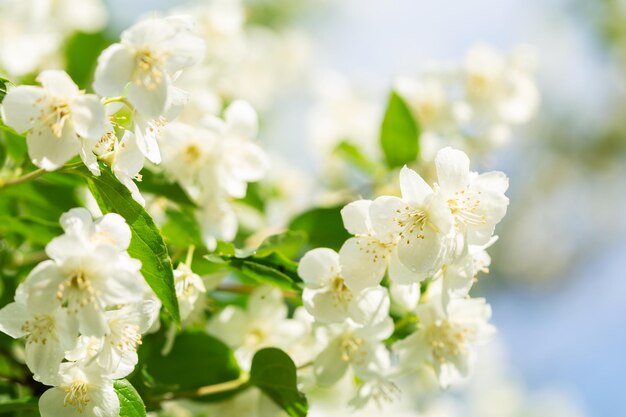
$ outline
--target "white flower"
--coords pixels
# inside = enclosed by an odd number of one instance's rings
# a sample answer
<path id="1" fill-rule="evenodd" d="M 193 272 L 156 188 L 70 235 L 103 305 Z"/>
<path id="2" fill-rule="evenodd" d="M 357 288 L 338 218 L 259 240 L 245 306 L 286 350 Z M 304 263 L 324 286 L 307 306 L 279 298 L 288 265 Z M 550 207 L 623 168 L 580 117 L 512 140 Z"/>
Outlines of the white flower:
<path id="1" fill-rule="evenodd" d="M 371 312 L 365 323 L 357 324 L 349 318 L 340 324 L 330 324 L 320 328 L 319 337 L 326 341 L 326 347 L 317 357 L 314 362 L 314 373 L 318 384 L 322 386 L 332 386 L 345 374 L 349 367 L 353 369 L 356 375 L 365 380 L 382 377 L 388 373 L 391 365 L 389 353 L 382 342 L 393 333 L 393 322 L 389 316 L 389 302 L 381 301 L 376 309 Z"/>
<path id="2" fill-rule="evenodd" d="M 450 210 L 441 195 L 433 190 L 417 173 L 405 166 L 400 173 L 400 186 L 403 198 L 387 196 L 376 198 L 370 208 L 370 216 L 373 230 L 382 239 L 391 240 L 399 236 L 397 252 L 400 261 L 414 274 L 415 282 L 432 275 L 443 265 L 449 255 L 451 244 L 453 220 Z M 403 285 L 411 282 L 403 281 Z"/>
<path id="3" fill-rule="evenodd" d="M 138 361 L 137 349 L 141 342 L 141 336 L 152 326 L 161 303 L 150 300 L 139 303 L 128 304 L 119 309 L 106 311 L 105 314 L 108 326 L 108 333 L 102 337 L 80 336 L 77 348 L 67 354 L 66 359 L 73 361 L 88 361 L 95 358 L 95 362 L 101 367 L 103 373 L 114 379 L 123 378 L 132 372 Z"/>
<path id="4" fill-rule="evenodd" d="M 108 328 L 104 312 L 107 307 L 123 304 L 142 301 L 146 292 L 146 284 L 139 272 L 140 262 L 129 257 L 125 252 L 121 252 L 115 243 L 125 241 L 126 236 L 113 236 L 112 240 L 86 242 L 83 234 L 77 233 L 78 216 L 68 216 L 75 220 L 73 226 L 65 226 L 73 231 L 53 239 L 46 247 L 46 252 L 52 260 L 44 261 L 32 270 L 21 287 L 26 305 L 34 313 L 47 313 L 59 307 L 67 311 L 70 320 L 76 320 L 81 334 L 89 336 L 104 336 Z M 107 233 L 116 229 L 107 227 Z"/>
<path id="5" fill-rule="evenodd" d="M 98 244 L 109 244 L 115 247 L 118 251 L 123 252 L 127 250 L 131 239 L 131 232 L 124 218 L 115 213 L 108 213 L 94 221 L 93 217 L 87 209 L 81 208 L 73 208 L 61 216 L 60 223 L 66 235 L 71 235 L 83 240 L 85 244 L 97 245 Z"/>
<path id="6" fill-rule="evenodd" d="M 181 262 L 174 271 L 174 275 L 176 294 L 179 303 L 181 320 L 186 320 L 194 309 L 199 297 L 205 294 L 207 290 L 200 276 L 194 273 L 187 264 Z"/>
<path id="7" fill-rule="evenodd" d="M 0 331 L 14 338 L 25 338 L 25 362 L 33 373 L 35 379 L 48 378 L 57 373 L 66 351 L 73 348 L 79 331 L 68 318 L 67 313 L 59 308 L 47 312 L 35 313 L 29 310 L 22 300 L 23 296 L 18 291 L 16 295 L 16 302 L 10 303 L 0 310 Z"/>
<path id="8" fill-rule="evenodd" d="M 501 172 L 492 171 L 479 175 L 470 171 L 469 167 L 470 161 L 466 154 L 461 151 L 447 147 L 439 151 L 435 159 L 438 182 L 438 193 L 446 203 L 455 221 L 455 228 L 466 238 L 467 244 L 476 245 L 484 245 L 488 243 L 494 232 L 495 226 L 505 215 L 509 200 L 504 194 L 508 187 L 508 178 Z"/>
<path id="9" fill-rule="evenodd" d="M 306 253 L 299 262 L 298 273 L 305 283 L 305 288 L 302 295 L 304 305 L 308 312 L 318 321 L 326 323 L 343 322 L 346 318 L 350 318 L 357 323 L 366 323 L 372 315 L 382 308 L 389 309 L 389 299 L 387 291 L 381 286 L 354 291 L 348 287 L 341 274 L 341 267 L 338 254 L 330 248 L 316 248 Z"/>
<path id="10" fill-rule="evenodd" d="M 419 329 L 409 336 L 394 344 L 393 349 L 398 355 L 400 366 L 405 369 L 418 369 L 425 365 L 432 366 L 443 388 L 460 381 L 469 375 L 471 366 L 475 359 L 475 346 L 484 343 L 495 330 L 488 322 L 491 315 L 491 309 L 484 299 L 455 299 L 450 301 L 446 309 L 442 308 L 440 301 L 436 296 L 427 304 L 419 305 L 416 311 L 419 318 Z"/>
<path id="11" fill-rule="evenodd" d="M 226 344 L 235 349 L 235 354 L 242 368 L 249 368 L 254 353 L 261 348 L 273 346 L 281 348 L 289 353 L 289 347 L 303 335 L 307 327 L 301 322 L 287 318 L 288 314 L 287 307 L 284 303 L 280 290 L 267 286 L 262 286 L 255 289 L 251 294 L 248 300 L 248 304 L 245 310 L 235 306 L 229 305 L 210 320 L 207 326 L 207 332 L 223 340 Z"/>
<path id="12" fill-rule="evenodd" d="M 140 148 L 136 135 L 128 131 L 124 131 L 124 135 L 120 141 L 116 141 L 113 152 L 113 161 L 111 165 L 112 171 L 116 177 L 131 193 L 133 199 L 143 206 L 145 205 L 145 200 L 141 194 L 134 180 L 142 178 L 139 173 L 144 165 L 144 155 Z"/>
<path id="13" fill-rule="evenodd" d="M 355 291 L 379 285 L 388 267 L 390 277 L 394 282 L 407 284 L 417 281 L 418 277 L 400 262 L 397 252 L 397 242 L 401 236 L 386 234 L 380 237 L 373 228 L 370 216 L 370 208 L 373 202 L 369 200 L 358 200 L 347 205 L 341 210 L 344 226 L 350 233 L 356 236 L 347 240 L 342 246 L 339 252 L 341 272 L 347 286 Z"/>
<path id="14" fill-rule="evenodd" d="M 204 42 L 192 33 L 193 22 L 186 16 L 173 16 L 165 18 L 152 18 L 141 21 L 121 34 L 121 43 L 113 44 L 104 51 L 99 58 L 95 76 L 94 88 L 101 96 L 115 96 L 127 93 L 130 101 L 140 113 L 156 120 L 164 114 L 172 99 L 172 83 L 176 73 L 200 61 L 204 52 Z"/>
<path id="15" fill-rule="evenodd" d="M 120 403 L 112 382 L 98 367 L 90 366 L 83 366 L 79 363 L 63 363 L 59 373 L 55 378 L 42 382 L 55 387 L 46 391 L 39 400 L 39 410 L 42 417 L 119 417 Z"/>
<path id="16" fill-rule="evenodd" d="M 264 151 L 253 141 L 257 136 L 258 124 L 256 112 L 244 101 L 235 101 L 225 111 L 224 119 L 214 116 L 207 116 L 201 126 L 195 127 L 180 123 L 173 123 L 163 128 L 160 140 L 164 153 L 163 168 L 196 198 L 200 198 L 204 194 L 224 193 L 232 197 L 241 198 L 245 196 L 247 183 L 257 181 L 264 177 L 269 166 L 269 160 Z"/>
<path id="17" fill-rule="evenodd" d="M 65 72 L 48 70 L 41 73 L 37 78 L 43 87 L 29 86 L 21 86 L 11 89 L 3 101 L 2 116 L 6 124 L 20 133 L 26 132 L 29 155 L 35 165 L 46 170 L 56 170 L 68 160 L 78 154 L 93 174 L 98 175 L 99 171 L 96 158 L 93 151 L 99 139 L 107 130 L 108 123 L 104 107 L 96 95 L 82 93 Z"/>

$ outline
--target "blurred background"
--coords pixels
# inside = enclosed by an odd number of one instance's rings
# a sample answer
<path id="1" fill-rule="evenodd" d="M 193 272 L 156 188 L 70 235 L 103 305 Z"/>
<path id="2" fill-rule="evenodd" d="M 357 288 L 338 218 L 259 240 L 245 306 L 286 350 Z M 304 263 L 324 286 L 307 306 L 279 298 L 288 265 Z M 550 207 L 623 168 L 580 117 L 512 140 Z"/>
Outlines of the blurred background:
<path id="1" fill-rule="evenodd" d="M 515 138 L 488 158 L 485 168 L 503 170 L 511 177 L 510 210 L 498 230 L 501 239 L 491 250 L 493 263 L 490 274 L 480 282 L 479 292 L 485 292 L 494 309 L 494 318 L 514 378 L 529 391 L 529 395 L 569 404 L 556 407 L 553 415 L 598 417 L 626 415 L 626 403 L 622 398 L 626 368 L 626 236 L 626 0 L 469 0 L 461 2 L 440 2 L 421 0 L 346 0 L 339 2 L 323 1 L 256 0 L 250 2 L 274 14 L 278 24 L 283 20 L 304 35 L 306 52 L 299 76 L 312 83 L 332 84 L 337 77 L 347 81 L 375 106 L 370 112 L 377 118 L 395 76 L 415 74 L 431 61 L 461 60 L 468 48 L 484 42 L 505 53 L 521 43 L 534 47 L 538 63 L 536 73 L 542 101 L 535 120 L 514 132 Z M 296 81 L 268 104 L 263 136 L 269 149 L 314 176 L 320 165 L 318 147 L 307 134 L 316 97 Z M 112 33 L 123 29 L 148 10 L 176 7 L 177 1 L 130 2 L 109 0 Z M 500 404 L 503 409 L 488 415 L 506 415 L 507 402 Z M 371 122 L 362 119 L 364 128 Z"/>
<path id="2" fill-rule="evenodd" d="M 261 22 L 282 35 L 279 43 L 267 33 L 246 66 L 247 75 L 236 80 L 234 90 L 245 83 L 247 98 L 262 114 L 262 140 L 271 153 L 288 162 L 292 173 L 311 186 L 294 198 L 296 210 L 315 203 L 310 190 L 325 188 L 321 178 L 328 173 L 328 138 L 341 139 L 342 129 L 327 121 L 328 117 L 352 124 L 347 129 L 374 143 L 388 93 L 397 76 L 415 76 L 432 61 L 451 62 L 462 60 L 468 48 L 483 42 L 506 54 L 519 45 L 532 46 L 536 60 L 536 77 L 542 101 L 533 121 L 513 131 L 514 138 L 484 159 L 482 168 L 506 171 L 511 180 L 509 213 L 497 230 L 500 240 L 490 251 L 493 261 L 490 274 L 481 279 L 475 294 L 485 294 L 494 309 L 493 321 L 501 334 L 495 348 L 486 352 L 505 364 L 507 377 L 528 396 L 501 392 L 490 384 L 491 408 L 475 404 L 472 417 L 542 416 L 626 416 L 626 403 L 622 398 L 626 368 L 626 232 L 626 0 L 466 0 L 461 2 L 413 0 L 249 0 L 249 23 Z M 98 37 L 116 39 L 119 32 L 147 13 L 175 8 L 182 2 L 171 0 L 132 2 L 121 0 L 107 0 L 108 25 Z M 541 403 L 517 414 L 507 412 L 513 401 Z M 486 379 L 491 371 L 488 366 L 477 369 L 477 385 Z"/>

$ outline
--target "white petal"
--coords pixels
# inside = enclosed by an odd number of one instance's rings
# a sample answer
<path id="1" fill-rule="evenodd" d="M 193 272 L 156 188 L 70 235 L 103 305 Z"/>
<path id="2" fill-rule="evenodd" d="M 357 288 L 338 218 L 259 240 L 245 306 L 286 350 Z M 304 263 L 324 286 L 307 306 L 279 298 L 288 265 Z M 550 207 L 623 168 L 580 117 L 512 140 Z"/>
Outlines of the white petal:
<path id="1" fill-rule="evenodd" d="M 90 336 L 103 337 L 108 331 L 108 325 L 104 313 L 97 304 L 88 304 L 79 309 L 79 329 L 81 333 L 86 336 Z"/>
<path id="2" fill-rule="evenodd" d="M 347 361 L 342 360 L 342 348 L 341 346 L 342 340 L 339 338 L 332 341 L 320 354 L 315 360 L 313 368 L 317 383 L 321 386 L 333 386 L 344 375 L 347 369 L 348 365 Z"/>
<path id="3" fill-rule="evenodd" d="M 435 161 L 439 186 L 447 191 L 452 192 L 466 188 L 469 182 L 470 173 L 469 168 L 470 162 L 467 156 L 464 152 L 447 147 L 438 152 Z"/>
<path id="4" fill-rule="evenodd" d="M 31 371 L 39 377 L 36 379 L 49 379 L 58 373 L 59 366 L 64 358 L 64 352 L 58 340 L 54 340 L 52 337 L 48 337 L 45 344 L 41 343 L 28 342 L 25 347 L 25 361 Z"/>
<path id="5" fill-rule="evenodd" d="M 66 394 L 63 388 L 56 388 L 51 388 L 44 392 L 39 401 L 39 411 L 42 417 L 57 417 L 61 416 L 66 417 L 84 417 L 84 413 L 79 412 L 78 409 L 70 405 L 66 407 L 64 404 Z"/>
<path id="6" fill-rule="evenodd" d="M 338 299 L 333 291 L 328 289 L 317 290 L 308 288 L 305 288 L 302 295 L 303 303 L 307 311 L 318 321 L 326 323 L 343 322 L 347 316 L 347 313 L 349 301 Z"/>
<path id="7" fill-rule="evenodd" d="M 165 65 L 166 70 L 171 74 L 196 64 L 203 58 L 205 50 L 205 44 L 204 40 L 189 32 L 179 32 L 175 37 L 165 42 L 161 43 L 160 47 L 165 49 L 171 51 Z"/>
<path id="8" fill-rule="evenodd" d="M 395 284 L 404 285 L 408 285 L 420 282 L 426 277 L 421 276 L 413 272 L 406 266 L 400 261 L 398 254 L 397 247 L 390 253 L 389 264 L 389 277 Z"/>
<path id="9" fill-rule="evenodd" d="M 92 94 L 78 96 L 71 104 L 71 111 L 73 124 L 77 134 L 85 138 L 96 140 L 100 139 L 106 131 L 106 127 L 107 121 L 105 108 L 97 96 Z"/>
<path id="10" fill-rule="evenodd" d="M 306 253 L 299 262 L 298 269 L 298 274 L 309 287 L 324 286 L 325 282 L 339 275 L 340 271 L 339 255 L 334 250 L 327 248 L 316 248 Z"/>
<path id="11" fill-rule="evenodd" d="M 375 198 L 370 207 L 370 220 L 375 234 L 381 241 L 388 242 L 395 242 L 397 239 L 402 229 L 398 223 L 397 218 L 410 209 L 407 203 L 398 197 L 386 196 Z"/>
<path id="12" fill-rule="evenodd" d="M 142 170 L 144 163 L 144 155 L 138 145 L 137 137 L 130 132 L 126 131 L 120 142 L 116 145 L 114 161 L 113 160 L 112 169 L 116 172 L 120 172 L 130 177 L 134 177 Z"/>
<path id="13" fill-rule="evenodd" d="M 443 265 L 447 251 L 446 242 L 443 238 L 442 235 L 427 225 L 423 231 L 415 228 L 412 233 L 407 230 L 398 244 L 398 256 L 401 262 L 413 273 L 421 279 L 431 276 Z"/>
<path id="14" fill-rule="evenodd" d="M 412 206 L 417 206 L 421 205 L 425 198 L 433 192 L 432 188 L 428 185 L 420 175 L 406 166 L 401 169 L 400 176 L 400 186 L 402 195 L 402 199 Z"/>
<path id="15" fill-rule="evenodd" d="M 263 286 L 254 290 L 249 299 L 248 300 L 248 311 L 252 318 L 267 321 L 275 321 L 287 318 L 287 307 L 283 302 L 282 294 L 279 289 L 267 286 Z"/>
<path id="16" fill-rule="evenodd" d="M 47 90 L 55 96 L 72 99 L 79 95 L 79 90 L 77 86 L 66 72 L 57 70 L 47 70 L 40 73 L 36 80 Z"/>
<path id="17" fill-rule="evenodd" d="M 25 332 L 21 329 L 28 317 L 26 306 L 18 303 L 13 302 L 13 303 L 8 304 L 0 310 L 0 331 L 15 339 L 24 336 Z"/>
<path id="18" fill-rule="evenodd" d="M 112 385 L 106 385 L 90 392 L 90 404 L 91 412 L 96 417 L 118 417 L 120 412 L 120 406 L 119 399 Z"/>
<path id="19" fill-rule="evenodd" d="M 342 208 L 341 213 L 344 227 L 350 234 L 357 235 L 362 235 L 369 234 L 372 228 L 369 216 L 369 212 L 372 201 L 370 200 L 359 200 L 352 202 Z"/>
<path id="20" fill-rule="evenodd" d="M 97 158 L 93 151 L 96 142 L 91 142 L 87 139 L 79 138 L 80 146 L 79 154 L 81 159 L 85 165 L 93 175 L 98 176 L 100 175 L 100 170 Z"/>
<path id="21" fill-rule="evenodd" d="M 170 84 L 170 80 L 167 75 L 163 75 L 163 78 L 160 82 L 151 84 L 147 87 L 140 83 L 130 83 L 128 90 L 128 99 L 135 107 L 139 112 L 152 119 L 157 119 L 161 116 L 164 115 L 168 101 L 168 92 Z"/>
<path id="22" fill-rule="evenodd" d="M 6 124 L 19 133 L 23 133 L 28 130 L 33 126 L 34 120 L 39 114 L 39 110 L 37 106 L 38 101 L 46 94 L 43 88 L 32 86 L 19 86 L 9 90 L 3 101 L 2 108 L 2 118 Z"/>
<path id="23" fill-rule="evenodd" d="M 231 140 L 225 146 L 224 152 L 228 157 L 228 161 L 231 162 L 230 170 L 237 178 L 246 182 L 252 182 L 260 180 L 264 177 L 268 170 L 270 163 L 265 151 L 255 143 L 241 140 Z"/>
<path id="24" fill-rule="evenodd" d="M 385 273 L 387 266 L 387 258 L 390 251 L 386 248 L 381 246 L 380 242 L 376 239 L 368 236 L 358 237 L 348 239 L 342 246 L 339 253 L 341 268 L 341 273 L 347 286 L 354 291 L 358 291 L 362 289 L 377 286 L 381 281 Z"/>
<path id="25" fill-rule="evenodd" d="M 251 318 L 240 308 L 232 306 L 228 306 L 215 316 L 212 317 L 207 326 L 207 332 L 212 335 L 219 338 L 231 347 L 238 347 L 243 343 L 248 327 Z"/>
<path id="26" fill-rule="evenodd" d="M 256 112 L 249 103 L 241 100 L 235 100 L 225 111 L 224 116 L 227 126 L 227 135 L 244 139 L 250 139 L 256 137 L 258 130 L 258 117 Z"/>
<path id="27" fill-rule="evenodd" d="M 127 249 L 130 243 L 131 237 L 131 230 L 123 217 L 115 213 L 108 213 L 94 223 L 95 234 L 91 239 L 97 242 L 103 242 L 113 244 L 118 250 L 123 251 Z"/>
<path id="28" fill-rule="evenodd" d="M 161 155 L 157 139 L 159 135 L 159 128 L 155 125 L 154 121 L 144 119 L 144 116 L 136 113 L 135 116 L 135 127 L 134 131 L 136 139 L 136 143 L 138 148 L 147 159 L 158 165 L 161 161 Z"/>
<path id="29" fill-rule="evenodd" d="M 131 49 L 124 45 L 120 44 L 113 44 L 102 52 L 98 58 L 98 62 L 95 74 L 95 80 L 93 84 L 94 89 L 100 96 L 116 96 L 122 94 L 127 84 L 130 82 L 134 68 L 135 62 L 135 55 Z"/>
<path id="30" fill-rule="evenodd" d="M 55 170 L 59 168 L 72 157 L 78 154 L 81 148 L 80 143 L 73 128 L 70 123 L 65 123 L 62 132 L 61 137 L 56 137 L 50 128 L 44 128 L 40 130 L 32 130 L 28 133 L 27 138 L 28 153 L 33 163 L 39 167 L 49 171 Z"/>
<path id="31" fill-rule="evenodd" d="M 66 233 L 85 238 L 87 238 L 91 235 L 93 219 L 91 213 L 86 208 L 72 208 L 67 212 L 63 213 L 60 218 L 60 223 L 63 229 Z"/>
<path id="32" fill-rule="evenodd" d="M 357 323 L 369 326 L 379 323 L 388 317 L 389 313 L 390 302 L 387 290 L 381 286 L 373 288 L 369 288 L 359 293 L 356 293 L 348 308 L 348 316 Z"/>

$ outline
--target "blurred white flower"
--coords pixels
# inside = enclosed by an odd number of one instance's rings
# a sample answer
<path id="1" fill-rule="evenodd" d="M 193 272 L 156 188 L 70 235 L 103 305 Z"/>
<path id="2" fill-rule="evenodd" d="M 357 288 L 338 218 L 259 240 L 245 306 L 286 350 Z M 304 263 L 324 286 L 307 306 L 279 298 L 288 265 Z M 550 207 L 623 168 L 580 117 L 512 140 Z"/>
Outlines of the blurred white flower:
<path id="1" fill-rule="evenodd" d="M 35 165 L 47 170 L 56 170 L 73 156 L 80 154 L 82 160 L 92 173 L 99 175 L 99 168 L 93 151 L 98 141 L 107 130 L 108 123 L 104 107 L 96 95 L 82 93 L 65 72 L 48 70 L 41 73 L 37 78 L 43 87 L 29 86 L 19 86 L 10 90 L 3 101 L 2 110 L 2 117 L 5 123 L 20 133 L 26 133 L 29 156 Z"/>

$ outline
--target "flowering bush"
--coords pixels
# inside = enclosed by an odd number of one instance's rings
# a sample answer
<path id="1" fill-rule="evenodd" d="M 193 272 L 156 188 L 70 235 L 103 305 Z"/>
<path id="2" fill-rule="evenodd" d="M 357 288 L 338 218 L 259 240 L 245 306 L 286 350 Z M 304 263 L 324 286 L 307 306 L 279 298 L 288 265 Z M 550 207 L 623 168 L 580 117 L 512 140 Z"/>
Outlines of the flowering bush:
<path id="1" fill-rule="evenodd" d="M 39 410 L 41 416 L 115 416 L 176 415 L 278 415 L 303 416 L 325 402 L 323 390 L 334 389 L 354 411 L 405 400 L 417 392 L 425 397 L 469 379 L 480 347 L 494 332 L 486 299 L 472 297 L 472 286 L 491 263 L 486 250 L 496 241 L 495 228 L 506 214 L 508 180 L 504 172 L 474 172 L 468 154 L 478 159 L 509 136 L 511 127 L 530 119 L 539 101 L 529 65 L 518 52 L 508 59 L 484 45 L 472 50 L 453 70 L 432 70 L 415 78 L 397 79 L 372 143 L 370 133 L 360 137 L 361 125 L 338 118 L 337 127 L 316 131 L 325 136 L 327 161 L 336 160 L 346 169 L 331 170 L 326 193 L 326 205 L 296 204 L 296 191 L 315 192 L 289 172 L 259 144 L 259 114 L 277 93 L 287 70 L 275 71 L 276 57 L 257 53 L 295 42 L 293 36 L 246 26 L 241 4 L 215 0 L 205 7 L 196 6 L 140 20 L 99 53 L 91 82 L 81 87 L 62 69 L 43 69 L 30 84 L 23 75 L 42 68 L 53 47 L 19 66 L 20 54 L 0 57 L 0 66 L 10 77 L 2 80 L 2 168 L 0 180 L 0 256 L 5 289 L 0 317 L 0 331 L 17 341 L 3 338 L 1 348 L 7 359 L 7 379 L 18 384 L 3 388 L 0 411 Z M 350 170 L 358 170 L 373 184 L 367 192 L 351 190 Z"/>

